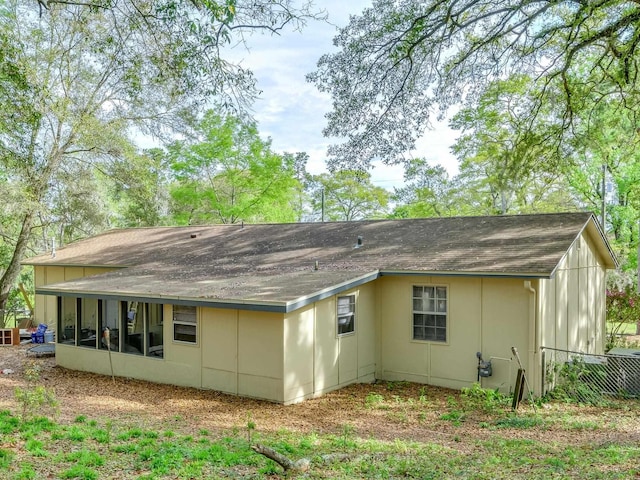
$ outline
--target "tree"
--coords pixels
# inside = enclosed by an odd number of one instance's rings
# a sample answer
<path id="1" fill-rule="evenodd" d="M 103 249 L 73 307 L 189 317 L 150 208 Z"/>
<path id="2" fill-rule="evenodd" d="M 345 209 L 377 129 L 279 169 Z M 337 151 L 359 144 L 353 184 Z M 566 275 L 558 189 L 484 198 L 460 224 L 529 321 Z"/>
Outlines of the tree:
<path id="1" fill-rule="evenodd" d="M 309 188 L 310 176 L 306 169 L 306 166 L 310 156 L 305 152 L 297 152 L 293 154 L 285 152 L 283 156 L 286 163 L 293 165 L 294 177 L 296 181 L 295 190 L 295 197 L 293 200 L 293 208 L 296 213 L 296 221 L 299 222 L 303 221 L 304 217 L 310 213 L 307 210 L 308 200 L 307 189 Z"/>
<path id="2" fill-rule="evenodd" d="M 605 197 L 607 221 L 606 226 L 619 259 L 623 271 L 630 270 L 635 274 L 637 266 L 638 224 L 640 217 L 640 155 L 638 151 L 639 136 L 634 114 L 612 102 L 603 101 L 585 117 L 575 130 L 571 145 L 573 166 L 567 169 L 567 182 L 571 190 L 582 205 L 599 216 L 603 205 L 602 191 L 602 181 L 605 174 L 609 192 Z"/>
<path id="3" fill-rule="evenodd" d="M 0 7 L 0 102 L 3 106 L 0 116 L 0 171 L 20 194 L 23 200 L 13 215 L 12 228 L 3 238 L 4 255 L 0 280 L 0 310 L 4 307 L 20 270 L 20 264 L 38 227 L 38 215 L 50 197 L 49 188 L 63 164 L 70 173 L 75 165 L 103 163 L 121 159 L 132 146 L 128 138 L 134 130 L 166 138 L 183 125 L 185 116 L 194 116 L 212 96 L 228 107 L 244 107 L 257 93 L 252 73 L 223 59 L 222 46 L 242 41 L 244 33 L 258 30 L 276 33 L 287 25 L 299 28 L 311 14 L 307 5 L 298 10 L 287 0 L 205 2 L 143 1 L 96 2 L 38 1 L 44 9 L 34 9 L 35 1 L 6 0 Z"/>
<path id="4" fill-rule="evenodd" d="M 398 203 L 391 216 L 401 218 L 413 218 L 451 216 L 456 210 L 454 192 L 454 185 L 445 169 L 441 165 L 432 166 L 426 159 L 418 158 L 408 161 L 405 167 L 404 187 L 395 188 L 393 199 Z"/>
<path id="5" fill-rule="evenodd" d="M 100 180 L 94 168 L 85 164 L 67 164 L 62 165 L 54 175 L 49 189 L 43 203 L 38 213 L 40 228 L 44 237 L 42 245 L 46 247 L 48 238 L 54 238 L 57 245 L 62 245 L 78 239 L 97 234 L 108 226 L 108 216 L 103 206 L 103 196 L 100 185 Z"/>
<path id="6" fill-rule="evenodd" d="M 564 195 L 563 170 L 560 166 L 566 164 L 564 156 L 556 148 L 552 139 L 557 133 L 558 125 L 554 122 L 535 121 L 533 113 L 537 93 L 532 79 L 525 75 L 516 75 L 510 78 L 490 83 L 475 102 L 470 102 L 453 117 L 450 126 L 461 131 L 461 135 L 451 149 L 460 161 L 459 179 L 468 191 L 473 190 L 484 195 L 484 214 L 526 213 L 563 210 L 575 208 L 568 195 Z M 542 113 L 545 119 L 554 118 L 547 108 L 540 108 L 537 113 Z"/>
<path id="7" fill-rule="evenodd" d="M 313 176 L 311 180 L 312 198 L 312 208 L 316 217 L 331 221 L 350 221 L 375 218 L 384 216 L 389 199 L 389 192 L 382 188 L 374 186 L 371 182 L 371 175 L 367 172 L 351 170 L 340 170 L 329 174 L 327 173 Z"/>
<path id="8" fill-rule="evenodd" d="M 102 175 L 109 186 L 106 196 L 113 202 L 112 209 L 117 212 L 117 217 L 111 221 L 118 227 L 151 226 L 161 225 L 167 221 L 169 198 L 169 160 L 165 151 L 160 148 L 153 148 L 140 153 L 134 152 L 112 163 Z"/>
<path id="9" fill-rule="evenodd" d="M 332 95 L 334 108 L 328 115 L 326 135 L 347 138 L 345 143 L 332 146 L 329 151 L 334 163 L 361 167 L 378 158 L 388 163 L 401 162 L 403 153 L 413 149 L 416 139 L 428 125 L 434 109 L 438 107 L 443 111 L 466 98 L 475 98 L 494 80 L 509 77 L 515 73 L 528 74 L 535 79 L 537 91 L 532 111 L 535 116 L 539 107 L 546 104 L 557 107 L 556 119 L 560 127 L 552 140 L 558 145 L 574 120 L 574 112 L 605 99 L 633 108 L 636 103 L 640 29 L 640 5 L 622 0 L 591 2 L 572 0 L 426 0 L 406 0 L 398 1 L 374 0 L 372 7 L 353 17 L 333 41 L 340 51 L 320 57 L 317 70 L 308 77 L 319 89 Z"/>
<path id="10" fill-rule="evenodd" d="M 269 141 L 261 140 L 255 122 L 230 115 L 223 116 L 210 109 L 196 128 L 200 140 L 192 142 L 177 142 L 169 150 L 175 183 L 171 187 L 171 213 L 176 224 L 196 224 L 250 222 L 278 222 L 295 220 L 296 214 L 292 205 L 296 189 L 293 158 L 276 155 L 271 149 Z"/>

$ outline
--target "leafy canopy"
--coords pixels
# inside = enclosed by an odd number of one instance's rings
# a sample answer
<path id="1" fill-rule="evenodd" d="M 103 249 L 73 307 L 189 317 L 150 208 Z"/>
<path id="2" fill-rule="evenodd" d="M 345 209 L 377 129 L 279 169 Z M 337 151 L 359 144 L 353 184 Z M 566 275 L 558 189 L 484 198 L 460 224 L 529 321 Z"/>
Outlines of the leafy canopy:
<path id="1" fill-rule="evenodd" d="M 386 209 L 389 202 L 389 192 L 382 188 L 371 184 L 371 175 L 367 172 L 352 170 L 341 170 L 329 174 L 325 173 L 311 177 L 310 187 L 312 191 L 311 198 L 312 208 L 316 218 L 322 221 L 350 221 L 383 217 L 386 213 Z"/>
<path id="2" fill-rule="evenodd" d="M 322 17 L 308 1 L 299 6 L 291 0 L 184 0 L 59 0 L 2 0 L 0 6 L 0 179 L 7 183 L 0 193 L 8 193 L 9 207 L 0 216 L 0 309 L 4 308 L 20 271 L 20 262 L 31 249 L 41 251 L 49 234 L 48 225 L 59 223 L 60 237 L 72 237 L 106 221 L 97 209 L 100 205 L 95 196 L 86 197 L 97 178 L 87 165 L 109 172 L 112 163 L 133 157 L 132 135 L 139 131 L 164 139 L 173 138 L 186 127 L 185 118 L 195 117 L 214 98 L 226 107 L 244 109 L 258 94 L 252 72 L 226 59 L 224 49 L 244 41 L 244 36 L 254 32 L 278 33 L 283 28 L 301 28 L 308 19 Z M 147 206 L 142 211 L 124 210 L 128 222 L 157 223 L 162 213 Z M 156 196 L 152 166 L 141 166 L 140 172 L 150 171 L 148 186 L 129 196 L 151 202 Z M 60 203 L 67 195 L 74 199 L 74 206 L 84 208 L 82 215 Z M 82 181 L 74 189 L 73 173 Z"/>
<path id="3" fill-rule="evenodd" d="M 292 157 L 278 155 L 271 150 L 270 142 L 260 138 L 256 124 L 248 119 L 229 115 L 222 115 L 210 109 L 197 126 L 198 139 L 194 141 L 178 142 L 169 148 L 170 164 L 174 178 L 170 191 L 173 222 L 180 225 L 191 224 L 228 223 L 269 221 L 274 222 L 293 221 L 297 216 L 293 208 L 297 182 L 294 177 L 294 161 Z"/>
<path id="4" fill-rule="evenodd" d="M 638 93 L 637 84 L 640 32 L 640 4 L 623 0 L 600 0 L 593 2 L 577 0 L 374 0 L 372 7 L 353 17 L 334 40 L 339 52 L 322 56 L 318 63 L 318 70 L 307 76 L 320 90 L 332 94 L 333 108 L 329 115 L 325 135 L 346 138 L 344 143 L 332 146 L 329 151 L 333 163 L 362 167 L 378 158 L 390 164 L 401 161 L 404 153 L 414 148 L 416 139 L 428 125 L 434 109 L 439 108 L 443 111 L 467 98 L 477 97 L 490 82 L 518 74 L 529 74 L 536 82 L 537 94 L 531 111 L 535 114 L 541 105 L 550 104 L 558 108 L 554 115 L 561 127 L 556 133 L 556 142 L 573 123 L 575 110 L 606 98 L 631 108 Z"/>

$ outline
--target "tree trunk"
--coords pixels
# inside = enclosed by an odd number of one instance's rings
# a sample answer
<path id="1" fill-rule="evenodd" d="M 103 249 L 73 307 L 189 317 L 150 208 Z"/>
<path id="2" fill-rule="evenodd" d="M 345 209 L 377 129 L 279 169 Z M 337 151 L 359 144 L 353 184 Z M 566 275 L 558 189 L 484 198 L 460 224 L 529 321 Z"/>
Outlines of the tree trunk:
<path id="1" fill-rule="evenodd" d="M 9 295 L 19 276 L 21 267 L 21 262 L 26 251 L 31 234 L 34 218 L 34 212 L 30 211 L 25 214 L 23 219 L 20 232 L 10 261 L 4 273 L 0 279 L 0 310 L 5 310 L 9 299 Z"/>
<path id="2" fill-rule="evenodd" d="M 28 207 L 24 215 L 20 231 L 9 263 L 6 270 L 0 279 L 0 310 L 5 310 L 11 290 L 15 285 L 20 274 L 21 264 L 28 247 L 34 222 L 41 203 L 49 187 L 49 183 L 54 173 L 60 165 L 63 153 L 73 139 L 73 135 L 69 135 L 67 142 L 60 148 L 58 135 L 55 140 L 56 147 L 52 151 L 46 163 L 38 175 L 25 175 L 26 178 L 32 178 L 28 183 L 27 196 L 35 205 Z M 35 146 L 37 135 L 37 128 L 35 128 L 31 138 L 30 159 L 33 160 Z"/>

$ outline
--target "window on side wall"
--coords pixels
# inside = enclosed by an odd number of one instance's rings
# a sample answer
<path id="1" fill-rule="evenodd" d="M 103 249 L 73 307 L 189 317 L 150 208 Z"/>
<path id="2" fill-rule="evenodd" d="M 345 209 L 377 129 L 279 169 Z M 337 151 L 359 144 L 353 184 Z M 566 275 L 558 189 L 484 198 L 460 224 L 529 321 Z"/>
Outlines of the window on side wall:
<path id="1" fill-rule="evenodd" d="M 447 342 L 447 317 L 448 308 L 447 287 L 443 286 L 413 286 L 413 339 L 417 340 Z"/>
<path id="2" fill-rule="evenodd" d="M 351 295 L 347 296 L 341 296 L 337 298 L 337 331 L 338 335 L 353 333 L 355 330 L 355 295 Z"/>
<path id="3" fill-rule="evenodd" d="M 197 343 L 197 312 L 196 307 L 189 306 L 173 305 L 173 337 L 174 341 L 193 343 Z"/>

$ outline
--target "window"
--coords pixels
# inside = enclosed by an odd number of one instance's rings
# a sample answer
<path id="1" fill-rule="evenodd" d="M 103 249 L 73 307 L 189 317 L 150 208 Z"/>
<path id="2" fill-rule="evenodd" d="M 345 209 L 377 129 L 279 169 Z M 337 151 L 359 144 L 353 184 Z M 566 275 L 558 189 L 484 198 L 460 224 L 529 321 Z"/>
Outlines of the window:
<path id="1" fill-rule="evenodd" d="M 353 333 L 355 329 L 355 295 L 351 295 L 347 296 L 337 297 L 337 331 L 338 335 Z"/>
<path id="2" fill-rule="evenodd" d="M 447 342 L 447 287 L 441 286 L 413 286 L 413 340 L 421 340 Z"/>
<path id="3" fill-rule="evenodd" d="M 173 305 L 173 336 L 175 341 L 193 343 L 197 343 L 197 322 L 196 307 L 190 306 Z"/>

